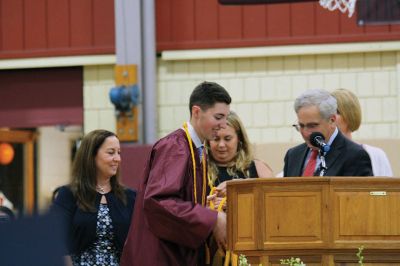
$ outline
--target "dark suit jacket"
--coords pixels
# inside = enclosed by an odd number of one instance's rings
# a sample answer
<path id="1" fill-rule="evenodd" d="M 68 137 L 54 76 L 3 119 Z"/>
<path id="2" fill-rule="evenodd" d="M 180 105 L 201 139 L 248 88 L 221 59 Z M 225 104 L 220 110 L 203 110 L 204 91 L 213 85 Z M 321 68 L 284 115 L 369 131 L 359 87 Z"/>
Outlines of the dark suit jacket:
<path id="1" fill-rule="evenodd" d="M 373 176 L 371 161 L 369 155 L 362 147 L 362 146 L 353 142 L 347 138 L 339 131 L 331 146 L 330 151 L 325 156 L 327 171 L 324 176 Z M 284 163 L 284 176 L 301 176 L 307 153 L 309 149 L 305 143 L 303 143 L 288 150 L 285 156 Z M 318 169 L 314 175 L 319 175 Z"/>

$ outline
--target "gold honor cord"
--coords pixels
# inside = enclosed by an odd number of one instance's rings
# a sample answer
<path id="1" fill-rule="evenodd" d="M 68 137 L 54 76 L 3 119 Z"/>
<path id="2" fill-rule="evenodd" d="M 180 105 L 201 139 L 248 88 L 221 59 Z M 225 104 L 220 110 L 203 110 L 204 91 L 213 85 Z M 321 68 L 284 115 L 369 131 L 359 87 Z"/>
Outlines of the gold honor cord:
<path id="1" fill-rule="evenodd" d="M 211 196 L 216 193 L 216 187 L 214 186 L 214 182 L 211 177 L 209 171 L 207 176 L 209 184 L 210 190 L 209 196 Z M 223 197 L 220 203 L 217 208 L 217 210 L 218 212 L 223 211 L 223 206 L 227 200 L 227 196 Z M 214 205 L 213 201 L 211 201 L 208 203 L 210 208 L 213 210 L 215 209 L 215 205 Z"/>
<path id="2" fill-rule="evenodd" d="M 193 189 L 195 204 L 197 204 L 197 185 L 196 168 L 196 164 L 193 146 L 192 144 L 192 140 L 188 131 L 188 128 L 187 123 L 184 123 L 183 126 L 186 136 L 188 140 L 190 149 L 193 167 L 193 176 L 194 181 L 193 185 Z M 207 179 L 206 174 L 206 164 L 205 157 L 203 154 L 202 158 L 203 170 L 203 180 L 202 199 L 202 205 L 205 206 L 206 192 L 206 183 Z"/>
<path id="3" fill-rule="evenodd" d="M 207 175 L 209 186 L 212 191 L 214 188 L 214 182 L 211 177 L 209 172 L 208 171 Z M 211 193 L 210 194 L 211 196 Z"/>
<path id="4" fill-rule="evenodd" d="M 227 201 L 227 197 L 225 197 L 227 196 L 223 197 L 217 208 L 217 210 L 218 212 L 223 211 L 223 207 L 226 201 Z M 209 195 L 211 196 L 212 195 L 216 192 L 216 187 L 212 187 L 212 188 Z M 212 200 L 209 203 L 210 208 L 213 210 L 215 209 L 215 206 Z"/>

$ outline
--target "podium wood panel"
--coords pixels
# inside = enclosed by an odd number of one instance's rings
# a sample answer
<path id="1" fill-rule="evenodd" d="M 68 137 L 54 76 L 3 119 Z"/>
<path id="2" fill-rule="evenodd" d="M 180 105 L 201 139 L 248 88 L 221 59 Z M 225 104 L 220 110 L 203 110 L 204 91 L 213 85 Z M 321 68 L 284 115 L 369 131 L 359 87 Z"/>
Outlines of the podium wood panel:
<path id="1" fill-rule="evenodd" d="M 362 245 L 372 248 L 380 248 L 383 246 L 386 248 L 400 248 L 400 190 L 398 177 L 397 179 L 378 178 L 374 180 L 369 180 L 369 183 L 365 183 L 358 179 L 347 184 L 341 179 L 333 181 L 332 188 L 333 209 L 334 213 L 334 224 L 333 228 L 334 246 L 338 248 Z"/>
<path id="2" fill-rule="evenodd" d="M 356 251 L 362 244 L 365 248 L 363 254 L 365 258 L 366 265 L 400 265 L 400 216 L 400 178 L 371 177 L 296 177 L 294 178 L 271 178 L 238 180 L 230 181 L 227 186 L 228 196 L 228 248 L 239 254 L 246 254 L 252 263 L 261 263 L 265 265 L 279 265 L 280 258 L 300 257 L 309 265 L 357 265 Z"/>
<path id="3" fill-rule="evenodd" d="M 276 246 L 281 247 L 289 245 L 301 245 L 314 243 L 319 244 L 323 244 L 323 213 L 321 213 L 323 203 L 323 199 L 322 191 L 313 191 L 271 192 L 265 191 L 264 196 L 265 203 L 263 220 L 265 223 L 264 246 Z"/>
<path id="4" fill-rule="evenodd" d="M 256 233 L 256 217 L 259 217 L 258 210 L 260 209 L 256 208 L 256 204 L 258 196 L 254 189 L 245 186 L 238 188 L 239 193 L 232 196 L 233 200 L 237 203 L 234 209 L 232 208 L 236 215 L 234 216 L 237 218 L 232 220 L 233 225 L 237 230 L 232 235 L 235 240 L 235 245 L 234 249 L 241 250 L 254 250 L 258 248 Z M 249 217 L 249 219 L 237 219 L 244 216 Z"/>

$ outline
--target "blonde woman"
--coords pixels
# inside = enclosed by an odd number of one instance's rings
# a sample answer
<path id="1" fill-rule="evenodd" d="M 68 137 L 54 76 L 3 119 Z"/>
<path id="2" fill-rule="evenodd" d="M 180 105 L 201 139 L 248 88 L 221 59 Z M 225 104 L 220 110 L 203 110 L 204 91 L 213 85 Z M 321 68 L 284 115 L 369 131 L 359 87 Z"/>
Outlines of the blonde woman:
<path id="1" fill-rule="evenodd" d="M 240 119 L 232 110 L 227 118 L 227 126 L 219 131 L 214 139 L 209 141 L 207 145 L 209 156 L 209 173 L 214 186 L 217 187 L 218 192 L 218 196 L 225 196 L 226 192 L 226 181 L 234 179 L 240 179 L 262 177 L 272 177 L 273 175 L 271 168 L 260 160 L 254 159 L 251 148 L 251 144 L 248 139 L 245 129 Z"/>
<path id="2" fill-rule="evenodd" d="M 360 126 L 362 118 L 361 107 L 358 99 L 356 95 L 350 91 L 346 89 L 337 89 L 331 93 L 337 99 L 337 117 L 336 122 L 339 129 L 347 138 L 352 139 L 352 132 L 356 131 Z M 374 176 L 393 176 L 391 166 L 386 154 L 382 149 L 368 145 L 362 143 L 362 146 L 367 152 L 371 160 L 373 172 Z"/>

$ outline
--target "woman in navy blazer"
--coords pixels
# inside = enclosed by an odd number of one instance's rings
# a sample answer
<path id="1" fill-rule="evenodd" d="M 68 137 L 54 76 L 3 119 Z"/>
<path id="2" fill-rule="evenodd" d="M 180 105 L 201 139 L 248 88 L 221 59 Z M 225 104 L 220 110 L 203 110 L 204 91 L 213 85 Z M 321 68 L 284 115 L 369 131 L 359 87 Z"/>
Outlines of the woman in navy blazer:
<path id="1" fill-rule="evenodd" d="M 59 188 L 55 197 L 51 211 L 56 215 L 65 229 L 69 252 L 73 265 L 119 265 L 120 256 L 129 228 L 136 195 L 135 191 L 125 188 L 119 183 L 120 147 L 119 140 L 114 133 L 104 130 L 94 130 L 84 137 L 78 150 L 73 163 L 72 180 L 70 184 Z"/>

